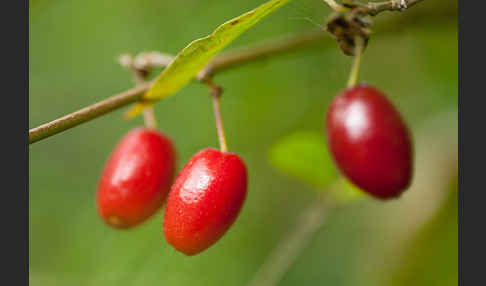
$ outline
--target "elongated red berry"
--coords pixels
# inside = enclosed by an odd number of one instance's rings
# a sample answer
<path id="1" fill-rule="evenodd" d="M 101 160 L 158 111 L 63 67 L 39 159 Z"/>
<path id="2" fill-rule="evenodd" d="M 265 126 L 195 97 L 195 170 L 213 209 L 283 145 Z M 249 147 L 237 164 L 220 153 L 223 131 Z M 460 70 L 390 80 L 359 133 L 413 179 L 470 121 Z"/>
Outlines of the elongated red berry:
<path id="1" fill-rule="evenodd" d="M 368 85 L 359 85 L 346 90 L 334 98 L 329 107 L 326 120 L 326 131 L 329 148 L 336 164 L 344 175 L 360 188 L 376 197 L 384 199 L 397 197 L 409 186 L 412 175 L 412 145 L 408 129 L 399 113 L 383 93 Z"/>
<path id="2" fill-rule="evenodd" d="M 165 210 L 163 226 L 164 235 L 168 243 L 178 250 L 188 255 L 195 255 L 211 246 L 223 236 L 236 219 L 246 197 L 247 189 L 247 173 L 245 165 L 238 155 L 213 149 L 204 149 L 192 157 L 182 170 L 176 179 L 170 191 Z"/>
<path id="3" fill-rule="evenodd" d="M 98 210 L 101 217 L 107 224 L 117 228 L 128 228 L 138 225 L 147 219 L 161 207 L 167 195 L 174 177 L 176 160 L 175 150 L 171 140 L 162 134 L 154 130 L 143 128 L 138 128 L 128 133 L 119 143 L 110 156 L 100 178 L 97 196 Z"/>

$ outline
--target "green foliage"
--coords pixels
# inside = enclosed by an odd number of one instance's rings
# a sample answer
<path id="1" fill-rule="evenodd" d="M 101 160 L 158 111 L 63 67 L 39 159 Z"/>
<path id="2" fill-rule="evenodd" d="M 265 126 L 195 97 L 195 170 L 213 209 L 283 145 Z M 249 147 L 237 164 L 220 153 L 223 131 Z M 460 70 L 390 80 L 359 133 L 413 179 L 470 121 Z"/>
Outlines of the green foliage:
<path id="1" fill-rule="evenodd" d="M 294 177 L 317 188 L 324 189 L 328 187 L 336 178 L 337 173 L 334 167 L 332 159 L 327 150 L 324 136 L 317 132 L 304 132 L 300 131 L 289 135 L 279 140 L 272 148 L 269 153 L 269 157 L 271 162 L 274 167 L 286 174 Z"/>
<path id="2" fill-rule="evenodd" d="M 330 155 L 326 145 L 324 136 L 320 132 L 304 131 L 301 131 L 288 135 L 278 141 L 271 149 L 269 153 L 269 158 L 273 166 L 285 174 L 293 177 L 318 189 L 328 192 L 337 202 L 342 203 L 348 202 L 365 196 L 361 190 L 343 177 L 338 176 L 338 172 Z"/>
<path id="3" fill-rule="evenodd" d="M 213 33 L 206 37 L 193 41 L 180 52 L 172 62 L 160 75 L 149 91 L 145 94 L 144 98 L 151 101 L 147 102 L 137 103 L 126 115 L 130 118 L 139 114 L 144 108 L 153 104 L 153 100 L 157 100 L 172 95 L 189 83 L 211 60 L 215 55 L 235 39 L 248 29 L 257 23 L 263 18 L 289 2 L 291 0 L 271 0 L 254 9 L 219 26 Z"/>
<path id="4" fill-rule="evenodd" d="M 333 186 L 332 191 L 332 195 L 335 200 L 340 203 L 346 203 L 369 197 L 366 193 L 353 184 L 348 180 L 343 177 L 340 177 Z"/>

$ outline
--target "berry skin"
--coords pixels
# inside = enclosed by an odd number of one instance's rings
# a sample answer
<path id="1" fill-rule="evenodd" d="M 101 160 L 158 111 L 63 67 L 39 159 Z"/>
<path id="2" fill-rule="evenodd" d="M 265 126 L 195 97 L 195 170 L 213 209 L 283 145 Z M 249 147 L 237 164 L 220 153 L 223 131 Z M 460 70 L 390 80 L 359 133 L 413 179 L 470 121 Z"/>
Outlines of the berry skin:
<path id="1" fill-rule="evenodd" d="M 204 149 L 192 157 L 182 170 L 176 179 L 170 191 L 165 210 L 163 226 L 164 235 L 168 243 L 181 252 L 189 256 L 197 254 L 208 248 L 220 239 L 235 221 L 245 200 L 247 192 L 247 171 L 244 163 L 238 155 L 213 149 Z"/>
<path id="2" fill-rule="evenodd" d="M 98 187 L 97 199 L 99 215 L 107 224 L 116 228 L 125 229 L 133 227 L 145 221 L 161 207 L 167 195 L 174 177 L 176 162 L 176 156 L 174 147 L 170 139 L 155 130 L 143 128 L 138 128 L 128 133 L 119 143 L 110 156 L 101 175 Z"/>
<path id="3" fill-rule="evenodd" d="M 342 173 L 356 185 L 377 198 L 386 199 L 397 197 L 409 186 L 412 175 L 412 145 L 407 127 L 398 112 L 384 94 L 369 85 L 358 85 L 344 91 L 333 99 L 328 110 L 326 121 L 326 130 L 329 149 L 335 162 Z"/>

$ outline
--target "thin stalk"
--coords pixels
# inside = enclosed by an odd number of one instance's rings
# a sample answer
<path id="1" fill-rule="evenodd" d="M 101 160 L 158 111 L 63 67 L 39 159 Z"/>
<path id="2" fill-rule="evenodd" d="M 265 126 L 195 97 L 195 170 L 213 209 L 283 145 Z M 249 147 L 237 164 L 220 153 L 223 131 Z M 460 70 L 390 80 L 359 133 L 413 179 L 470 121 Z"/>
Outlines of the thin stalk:
<path id="1" fill-rule="evenodd" d="M 147 128 L 154 129 L 154 130 L 157 129 L 157 122 L 155 117 L 154 110 L 152 106 L 150 106 L 145 109 L 143 113 L 144 123 Z"/>
<path id="2" fill-rule="evenodd" d="M 425 0 L 388 0 L 390 1 L 378 2 L 370 2 L 362 6 L 362 11 L 372 16 L 375 16 L 380 13 L 386 11 L 403 11 Z"/>
<path id="3" fill-rule="evenodd" d="M 222 92 L 222 88 L 213 84 L 213 83 L 208 80 L 208 85 L 210 89 L 210 93 L 212 98 L 213 108 L 216 125 L 220 148 L 222 152 L 226 152 L 228 151 L 226 139 L 225 135 L 224 130 L 223 122 L 220 109 L 220 100 Z"/>
<path id="4" fill-rule="evenodd" d="M 355 42 L 356 43 L 355 50 L 355 54 L 353 63 L 350 74 L 349 79 L 347 84 L 348 88 L 353 86 L 357 84 L 358 79 L 360 66 L 362 55 L 364 45 L 363 40 L 361 37 L 356 37 Z"/>
<path id="5" fill-rule="evenodd" d="M 133 79 L 137 87 L 142 85 L 146 83 L 146 78 L 148 73 L 145 67 L 137 68 L 135 63 L 135 59 L 130 54 L 126 54 L 119 57 L 119 64 L 129 70 L 132 74 Z M 145 109 L 143 113 L 144 123 L 147 128 L 152 129 L 157 129 L 157 124 L 153 108 L 154 107 L 150 106 Z"/>

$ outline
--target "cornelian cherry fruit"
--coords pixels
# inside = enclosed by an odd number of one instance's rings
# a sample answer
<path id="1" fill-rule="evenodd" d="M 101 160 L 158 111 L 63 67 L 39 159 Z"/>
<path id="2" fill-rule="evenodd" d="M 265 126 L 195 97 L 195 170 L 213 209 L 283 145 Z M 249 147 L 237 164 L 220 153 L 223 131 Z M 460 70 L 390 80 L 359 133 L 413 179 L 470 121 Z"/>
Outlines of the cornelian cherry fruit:
<path id="1" fill-rule="evenodd" d="M 411 180 L 413 155 L 412 144 L 407 126 L 402 119 L 399 113 L 383 93 L 368 85 L 358 85 L 344 91 L 333 99 L 328 110 L 326 121 L 326 130 L 329 149 L 336 164 L 343 174 L 352 182 L 360 188 L 378 198 L 385 199 L 397 197 L 408 188 Z"/>
<path id="2" fill-rule="evenodd" d="M 102 219 L 110 226 L 124 229 L 133 227 L 143 222 L 156 212 L 162 205 L 167 195 L 174 177 L 176 162 L 176 155 L 174 147 L 170 139 L 155 130 L 144 128 L 138 128 L 128 133 L 119 143 L 110 156 L 100 178 L 97 195 L 98 211 Z"/>
<path id="3" fill-rule="evenodd" d="M 195 255 L 210 247 L 223 236 L 235 221 L 245 200 L 247 192 L 247 173 L 245 165 L 241 158 L 234 153 L 224 152 L 214 149 L 204 149 L 191 158 L 178 175 L 172 187 L 168 197 L 164 215 L 163 228 L 164 235 L 168 243 L 172 245 L 175 249 L 187 255 Z"/>

